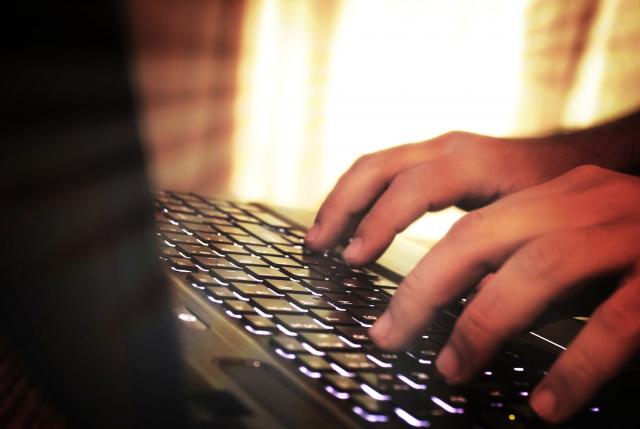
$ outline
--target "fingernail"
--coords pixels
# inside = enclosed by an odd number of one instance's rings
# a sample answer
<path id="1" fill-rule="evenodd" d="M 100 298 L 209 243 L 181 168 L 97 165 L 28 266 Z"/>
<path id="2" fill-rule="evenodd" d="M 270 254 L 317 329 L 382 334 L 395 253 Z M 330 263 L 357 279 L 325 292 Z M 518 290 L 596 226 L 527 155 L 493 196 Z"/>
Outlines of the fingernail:
<path id="1" fill-rule="evenodd" d="M 305 241 L 312 242 L 316 240 L 319 233 L 319 225 L 316 221 L 312 227 L 307 233 L 305 237 Z"/>
<path id="2" fill-rule="evenodd" d="M 344 251 L 343 254 L 343 258 L 346 260 L 350 260 L 359 255 L 362 245 L 362 238 L 358 237 L 352 239 L 350 243 Z"/>
<path id="3" fill-rule="evenodd" d="M 449 381 L 454 381 L 457 379 L 460 367 L 459 360 L 457 353 L 452 346 L 448 345 L 441 351 L 436 361 L 436 367 L 441 374 Z"/>
<path id="4" fill-rule="evenodd" d="M 557 404 L 557 400 L 555 394 L 549 388 L 545 388 L 534 394 L 534 395 L 531 401 L 531 406 L 538 415 L 543 418 L 548 418 L 552 417 L 555 413 Z"/>
<path id="5" fill-rule="evenodd" d="M 370 329 L 370 334 L 377 339 L 383 339 L 387 337 L 390 333 L 392 329 L 393 322 L 391 316 L 385 312 L 373 325 Z"/>

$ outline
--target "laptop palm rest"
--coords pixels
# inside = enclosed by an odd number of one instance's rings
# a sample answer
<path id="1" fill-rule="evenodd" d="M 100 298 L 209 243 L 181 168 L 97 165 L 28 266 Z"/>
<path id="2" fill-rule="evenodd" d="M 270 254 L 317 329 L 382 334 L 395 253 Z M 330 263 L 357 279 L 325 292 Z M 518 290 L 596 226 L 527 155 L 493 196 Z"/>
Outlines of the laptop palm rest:
<path id="1" fill-rule="evenodd" d="M 220 360 L 217 364 L 227 376 L 251 397 L 271 411 L 273 415 L 283 426 L 292 428 L 311 427 L 341 427 L 343 423 L 324 410 L 305 393 L 294 385 L 290 383 L 273 367 L 265 363 L 255 360 Z"/>

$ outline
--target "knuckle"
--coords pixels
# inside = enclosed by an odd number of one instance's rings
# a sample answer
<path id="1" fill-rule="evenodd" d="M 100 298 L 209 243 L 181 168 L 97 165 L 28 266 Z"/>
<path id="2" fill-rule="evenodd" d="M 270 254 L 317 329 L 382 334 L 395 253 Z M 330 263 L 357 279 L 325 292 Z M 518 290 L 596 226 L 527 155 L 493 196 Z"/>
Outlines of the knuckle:
<path id="1" fill-rule="evenodd" d="M 466 338 L 495 338 L 501 333 L 494 321 L 490 312 L 478 305 L 469 305 L 461 317 L 456 330 Z"/>
<path id="2" fill-rule="evenodd" d="M 590 181 L 603 176 L 609 174 L 608 170 L 602 167 L 596 165 L 588 164 L 584 164 L 586 165 L 581 165 L 570 170 L 566 175 L 567 179 L 578 181 L 578 182 L 585 181 Z"/>
<path id="3" fill-rule="evenodd" d="M 447 235 L 455 241 L 462 240 L 467 241 L 478 235 L 485 229 L 488 222 L 487 218 L 486 209 L 478 209 L 469 213 L 460 219 L 452 226 Z"/>
<path id="4" fill-rule="evenodd" d="M 397 175 L 392 181 L 390 185 L 390 189 L 394 191 L 405 192 L 408 190 L 418 190 L 422 188 L 424 184 L 425 178 L 425 172 L 423 168 L 418 167 L 403 172 Z"/>
<path id="5" fill-rule="evenodd" d="M 547 277 L 553 273 L 563 262 L 568 250 L 565 240 L 555 236 L 549 236 L 535 240 L 524 247 L 514 259 L 514 263 L 518 272 L 526 278 L 536 278 Z"/>
<path id="6" fill-rule="evenodd" d="M 374 170 L 378 168 L 380 156 L 376 153 L 370 153 L 359 157 L 353 164 L 350 171 L 361 171 Z"/>
<path id="7" fill-rule="evenodd" d="M 603 332 L 608 332 L 618 337 L 623 341 L 631 340 L 636 342 L 640 336 L 640 313 L 636 307 L 637 303 L 626 299 L 610 299 L 600 306 L 593 316 L 593 320 L 601 326 Z"/>

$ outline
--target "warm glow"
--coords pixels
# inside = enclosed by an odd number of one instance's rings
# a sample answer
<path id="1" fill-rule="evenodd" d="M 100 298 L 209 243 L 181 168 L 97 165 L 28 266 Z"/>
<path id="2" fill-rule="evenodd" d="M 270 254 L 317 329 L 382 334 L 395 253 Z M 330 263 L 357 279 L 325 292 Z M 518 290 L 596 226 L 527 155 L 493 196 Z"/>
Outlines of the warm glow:
<path id="1" fill-rule="evenodd" d="M 243 34 L 243 49 L 236 114 L 232 192 L 241 198 L 260 200 L 279 205 L 315 208 L 345 169 L 360 155 L 404 142 L 419 141 L 453 129 L 462 129 L 491 134 L 513 133 L 519 93 L 523 16 L 527 1 L 502 0 L 482 1 L 327 1 L 336 7 L 333 17 L 322 13 L 322 1 L 253 0 L 249 2 Z M 413 230 L 431 237 L 442 235 L 456 213 L 429 219 Z"/>

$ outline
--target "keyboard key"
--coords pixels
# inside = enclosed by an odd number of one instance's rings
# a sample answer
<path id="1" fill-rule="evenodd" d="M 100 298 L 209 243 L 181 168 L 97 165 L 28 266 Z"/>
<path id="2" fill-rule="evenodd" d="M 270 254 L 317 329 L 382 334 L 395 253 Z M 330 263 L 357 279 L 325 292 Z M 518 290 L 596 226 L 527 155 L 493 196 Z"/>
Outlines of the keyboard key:
<path id="1" fill-rule="evenodd" d="M 199 244 L 195 245 L 185 244 L 180 244 L 176 246 L 179 250 L 188 255 L 193 257 L 195 256 L 216 257 L 221 256 L 211 249 L 205 246 Z"/>
<path id="2" fill-rule="evenodd" d="M 247 215 L 242 212 L 238 212 L 240 213 L 233 213 L 232 216 L 235 221 L 240 222 L 255 223 L 259 223 L 261 222 L 257 219 L 251 216 Z"/>
<path id="3" fill-rule="evenodd" d="M 332 266 L 332 260 L 323 256 L 324 255 L 320 254 L 315 255 L 297 255 L 293 258 L 302 265 L 305 266 L 315 265 L 328 266 Z"/>
<path id="4" fill-rule="evenodd" d="M 164 237 L 169 241 L 174 244 L 180 244 L 178 243 L 187 244 L 193 244 L 197 245 L 198 243 L 195 237 L 186 234 L 170 233 L 163 233 Z"/>
<path id="5" fill-rule="evenodd" d="M 168 246 L 160 246 L 160 249 L 161 255 L 168 257 L 181 257 L 181 256 L 179 252 L 176 248 Z"/>
<path id="6" fill-rule="evenodd" d="M 187 202 L 188 206 L 197 210 L 200 209 L 209 209 L 213 207 L 204 202 L 200 201 L 196 202 L 195 201 L 193 202 Z"/>
<path id="7" fill-rule="evenodd" d="M 208 268 L 213 268 L 234 269 L 238 269 L 238 267 L 233 264 L 225 259 L 221 257 L 196 256 L 194 259 L 198 265 Z"/>
<path id="8" fill-rule="evenodd" d="M 370 308 L 371 306 L 370 304 L 360 299 L 356 296 L 352 294 L 346 293 L 338 293 L 329 292 L 322 294 L 325 298 L 337 306 L 343 308 L 353 307 L 357 307 Z"/>
<path id="9" fill-rule="evenodd" d="M 263 284 L 257 283 L 246 283 L 232 282 L 231 285 L 232 289 L 239 293 L 241 295 L 245 297 L 276 297 L 273 291 L 272 291 L 267 287 Z"/>
<path id="10" fill-rule="evenodd" d="M 234 263 L 240 265 L 248 265 L 269 266 L 266 262 L 259 258 L 251 255 L 237 254 L 228 254 L 228 259 Z"/>
<path id="11" fill-rule="evenodd" d="M 237 224 L 254 236 L 267 243 L 274 244 L 289 244 L 289 241 L 282 237 L 279 233 L 257 224 L 251 223 L 238 222 Z"/>
<path id="12" fill-rule="evenodd" d="M 322 325 L 308 315 L 292 314 L 275 314 L 274 319 L 288 330 L 293 331 L 326 331 L 329 329 Z"/>
<path id="13" fill-rule="evenodd" d="M 193 202 L 197 202 L 201 201 L 200 198 L 192 194 L 183 192 L 176 192 L 174 191 L 170 193 L 170 194 L 184 201 Z"/>
<path id="14" fill-rule="evenodd" d="M 322 332 L 302 332 L 300 335 L 302 341 L 312 346 L 314 349 L 323 351 L 332 350 L 341 350 L 350 349 L 350 347 L 345 343 L 335 334 Z"/>
<path id="15" fill-rule="evenodd" d="M 220 253 L 225 254 L 233 253 L 242 254 L 250 254 L 247 250 L 240 246 L 232 244 L 218 243 L 211 243 L 210 246 L 215 250 Z"/>
<path id="16" fill-rule="evenodd" d="M 182 225 L 183 227 L 192 232 L 202 232 L 215 233 L 215 232 L 211 226 L 207 224 L 206 224 L 183 222 Z"/>
<path id="17" fill-rule="evenodd" d="M 263 279 L 267 278 L 282 279 L 289 279 L 289 277 L 276 268 L 270 267 L 251 266 L 247 266 L 246 270 L 258 278 L 262 278 Z"/>
<path id="18" fill-rule="evenodd" d="M 359 373 L 357 376 L 358 379 L 376 391 L 382 394 L 391 394 L 398 395 L 410 393 L 414 393 L 410 386 L 396 377 L 396 376 L 390 373 L 381 373 L 367 372 L 365 373 Z"/>
<path id="19" fill-rule="evenodd" d="M 282 335 L 271 338 L 271 343 L 274 348 L 278 348 L 283 351 L 290 353 L 300 353 L 305 352 L 306 354 L 306 349 L 302 345 L 297 339 L 288 336 Z"/>
<path id="20" fill-rule="evenodd" d="M 365 411 L 368 415 L 381 416 L 388 416 L 392 412 L 393 404 L 389 401 L 381 401 L 375 399 L 369 395 L 364 393 L 357 393 L 352 395 L 352 399 L 355 406 Z"/>
<path id="21" fill-rule="evenodd" d="M 366 357 L 364 353 L 350 352 L 335 352 L 328 355 L 331 360 L 340 366 L 340 367 L 349 371 L 363 371 L 367 370 L 374 371 L 381 369 L 368 359 Z"/>
<path id="22" fill-rule="evenodd" d="M 298 255 L 300 256 L 304 254 L 310 254 L 310 251 L 306 251 L 302 246 L 296 246 L 285 244 L 275 244 L 275 247 L 282 252 L 286 254 L 294 255 Z"/>
<path id="23" fill-rule="evenodd" d="M 202 286 L 209 285 L 218 285 L 218 284 L 209 274 L 203 273 L 191 273 L 193 274 L 189 274 L 187 278 L 189 282 L 195 283 Z"/>
<path id="24" fill-rule="evenodd" d="M 270 256 L 266 256 L 265 259 L 270 263 L 273 265 L 281 267 L 289 267 L 302 268 L 302 266 L 298 262 L 291 258 L 284 257 Z"/>
<path id="25" fill-rule="evenodd" d="M 322 378 L 327 384 L 331 386 L 336 390 L 340 392 L 351 392 L 360 391 L 360 386 L 354 379 L 334 373 L 328 373 L 323 374 Z"/>
<path id="26" fill-rule="evenodd" d="M 353 320 L 351 316 L 345 312 L 335 310 L 317 309 L 311 309 L 312 316 L 318 318 L 322 322 L 329 325 L 355 325 L 358 323 Z"/>
<path id="27" fill-rule="evenodd" d="M 366 302 L 375 305 L 385 305 L 389 302 L 389 298 L 385 295 L 384 295 L 377 291 L 368 291 L 358 290 L 353 293 Z"/>
<path id="28" fill-rule="evenodd" d="M 366 291 L 373 290 L 373 285 L 368 282 L 353 278 L 346 278 L 341 281 L 345 288 L 349 290 L 353 290 Z"/>
<path id="29" fill-rule="evenodd" d="M 397 376 L 415 390 L 425 390 L 427 387 L 427 383 L 430 379 L 429 373 L 422 371 L 403 371 Z"/>
<path id="30" fill-rule="evenodd" d="M 204 223 L 204 218 L 194 214 L 174 213 L 168 213 L 167 216 L 177 222 L 201 223 Z"/>
<path id="31" fill-rule="evenodd" d="M 341 285 L 331 281 L 321 280 L 323 281 L 317 280 L 306 280 L 303 282 L 313 290 L 318 293 L 334 292 L 343 293 L 345 292 L 344 288 Z"/>
<path id="32" fill-rule="evenodd" d="M 225 299 L 223 305 L 229 310 L 236 314 L 255 314 L 255 310 L 253 308 L 248 302 L 237 299 Z"/>
<path id="33" fill-rule="evenodd" d="M 180 257 L 181 258 L 170 258 L 170 262 L 172 266 L 176 269 L 180 270 L 184 270 L 194 272 L 199 271 L 199 270 L 195 264 L 189 259 L 184 258 Z"/>
<path id="34" fill-rule="evenodd" d="M 368 328 L 360 326 L 337 326 L 336 329 L 337 333 L 343 336 L 352 342 L 360 344 L 370 344 L 371 341 L 368 335 Z"/>
<path id="35" fill-rule="evenodd" d="M 272 247 L 257 245 L 246 245 L 247 249 L 249 249 L 252 253 L 261 255 L 282 256 L 284 255 L 281 252 L 276 249 Z"/>
<path id="36" fill-rule="evenodd" d="M 275 290 L 279 293 L 295 292 L 304 293 L 310 293 L 301 283 L 288 280 L 269 279 L 265 279 L 264 282 Z"/>
<path id="37" fill-rule="evenodd" d="M 290 276 L 293 277 L 302 279 L 323 280 L 325 276 L 309 268 L 282 267 L 282 270 Z"/>
<path id="38" fill-rule="evenodd" d="M 253 216 L 259 219 L 262 223 L 266 224 L 275 228 L 287 228 L 291 227 L 291 224 L 282 220 L 275 216 L 267 212 L 260 211 L 258 212 L 251 212 Z"/>
<path id="39" fill-rule="evenodd" d="M 295 307 L 285 299 L 279 298 L 251 298 L 251 302 L 257 307 L 263 311 L 269 314 L 280 313 L 299 314 L 305 311 Z"/>
<path id="40" fill-rule="evenodd" d="M 204 219 L 206 223 L 211 224 L 215 227 L 226 226 L 233 226 L 233 225 L 229 220 L 217 217 L 208 217 Z"/>
<path id="41" fill-rule="evenodd" d="M 383 313 L 382 311 L 372 308 L 352 307 L 347 310 L 357 321 L 363 324 L 372 325 Z"/>
<path id="42" fill-rule="evenodd" d="M 230 237 L 234 242 L 245 245 L 261 245 L 265 244 L 262 241 L 255 237 L 247 235 L 237 235 L 231 234 Z"/>
<path id="43" fill-rule="evenodd" d="M 244 272 L 239 270 L 223 269 L 212 268 L 211 271 L 212 275 L 224 283 L 228 283 L 236 281 L 241 282 L 259 282 L 258 280 L 252 277 L 248 274 Z"/>
<path id="44" fill-rule="evenodd" d="M 333 309 L 334 307 L 327 303 L 327 301 L 320 297 L 309 294 L 291 293 L 286 294 L 295 304 L 300 306 L 304 308 L 318 308 Z"/>
<path id="45" fill-rule="evenodd" d="M 161 223 L 157 225 L 157 229 L 162 232 L 175 233 L 183 233 L 183 231 L 179 226 L 169 223 Z"/>
<path id="46" fill-rule="evenodd" d="M 233 244 L 233 242 L 228 238 L 216 232 L 205 232 L 195 231 L 194 235 L 203 242 L 210 243 Z"/>
<path id="47" fill-rule="evenodd" d="M 314 371 L 327 371 L 331 370 L 329 363 L 322 357 L 309 354 L 301 354 L 297 356 L 298 362 L 307 368 Z"/>
<path id="48" fill-rule="evenodd" d="M 207 218 L 224 219 L 228 219 L 228 215 L 225 213 L 219 210 L 213 209 L 199 209 L 198 211 L 204 216 L 209 217 Z"/>
<path id="49" fill-rule="evenodd" d="M 228 299 L 233 299 L 237 298 L 229 288 L 221 286 L 206 286 L 206 293 L 218 301 Z"/>
<path id="50" fill-rule="evenodd" d="M 220 232 L 227 234 L 231 234 L 239 236 L 248 236 L 247 232 L 240 228 L 231 226 L 216 226 L 216 229 Z"/>
<path id="51" fill-rule="evenodd" d="M 367 358 L 379 367 L 384 368 L 399 367 L 398 363 L 401 362 L 401 356 L 395 353 L 387 352 L 376 350 L 377 351 L 372 351 L 367 354 Z"/>
<path id="52" fill-rule="evenodd" d="M 269 319 L 259 315 L 246 315 L 244 318 L 244 322 L 256 331 L 261 331 L 276 332 L 277 328 L 274 322 Z"/>

